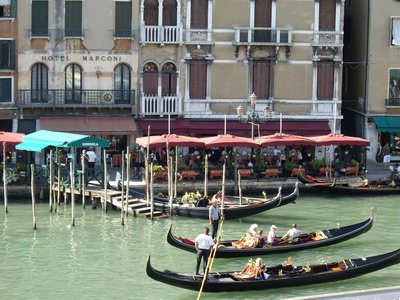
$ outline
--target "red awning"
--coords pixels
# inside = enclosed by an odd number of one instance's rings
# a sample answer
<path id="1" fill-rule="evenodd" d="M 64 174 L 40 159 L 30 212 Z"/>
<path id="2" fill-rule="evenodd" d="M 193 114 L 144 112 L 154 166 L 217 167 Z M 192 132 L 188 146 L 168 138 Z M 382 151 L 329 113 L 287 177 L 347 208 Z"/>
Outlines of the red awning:
<path id="1" fill-rule="evenodd" d="M 20 143 L 22 143 L 23 137 L 26 135 L 21 133 L 16 133 L 0 131 L 0 151 L 3 151 L 3 143 L 5 143 L 6 147 L 6 151 L 10 151 L 11 152 L 16 151 L 15 146 L 16 145 Z"/>
<path id="2" fill-rule="evenodd" d="M 170 132 L 176 134 L 203 136 L 211 136 L 220 134 L 224 134 L 224 120 L 201 120 L 177 119 L 170 122 Z M 327 121 L 285 121 L 282 123 L 283 133 L 295 135 L 309 136 L 322 135 L 331 133 L 331 130 Z M 143 131 L 142 134 L 147 136 L 147 129 L 150 125 L 150 135 L 158 135 L 168 133 L 168 120 L 137 120 L 138 123 Z M 242 123 L 230 120 L 226 122 L 227 124 L 227 128 L 226 133 L 238 136 L 250 137 L 251 133 L 251 124 L 247 123 Z M 272 122 L 260 123 L 260 136 L 274 134 L 280 130 L 280 121 L 270 121 Z M 258 126 L 254 126 L 255 137 L 258 137 Z"/>
<path id="3" fill-rule="evenodd" d="M 200 138 L 199 140 L 205 143 L 206 149 L 216 148 L 223 147 L 246 147 L 259 148 L 260 144 L 251 138 L 239 137 L 228 134 L 224 135 L 219 135 L 210 137 Z"/>
<path id="4" fill-rule="evenodd" d="M 163 135 L 151 136 L 148 138 L 147 136 L 141 137 L 136 139 L 136 143 L 146 148 L 150 139 L 149 143 L 151 148 L 167 147 L 166 146 L 168 140 L 170 147 L 181 146 L 200 147 L 204 147 L 204 143 L 195 137 L 181 136 L 174 134 L 169 135 L 165 134 Z"/>
<path id="5" fill-rule="evenodd" d="M 277 134 L 267 136 L 263 136 L 257 139 L 256 140 L 261 143 L 261 145 L 265 147 L 266 146 L 315 146 L 316 142 L 310 138 L 294 135 L 282 133 L 275 133 Z"/>
<path id="6" fill-rule="evenodd" d="M 358 137 L 346 136 L 342 134 L 327 134 L 329 135 L 317 136 L 311 139 L 315 140 L 318 146 L 339 145 L 343 145 L 343 146 L 347 145 L 362 146 L 369 146 L 370 144 L 371 143 L 367 140 Z"/>
<path id="7" fill-rule="evenodd" d="M 58 116 L 54 117 L 44 116 L 40 118 L 40 129 L 64 132 L 85 134 L 90 135 L 132 135 L 136 133 L 136 127 L 134 118 L 129 116 L 107 116 L 102 117 L 98 116 L 88 116 L 84 117 L 72 116 Z"/>

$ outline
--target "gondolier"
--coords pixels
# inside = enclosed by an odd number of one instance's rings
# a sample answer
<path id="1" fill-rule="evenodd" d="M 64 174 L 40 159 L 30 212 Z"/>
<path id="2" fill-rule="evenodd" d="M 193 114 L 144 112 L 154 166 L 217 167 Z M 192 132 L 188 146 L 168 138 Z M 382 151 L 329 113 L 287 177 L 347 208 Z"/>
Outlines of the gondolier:
<path id="1" fill-rule="evenodd" d="M 199 235 L 195 240 L 195 247 L 197 251 L 196 275 L 199 275 L 199 270 L 201 262 L 202 258 L 203 260 L 203 272 L 205 273 L 207 265 L 210 249 L 214 244 L 213 238 L 212 238 L 208 235 L 209 231 L 209 227 L 204 227 L 204 233 Z"/>
<path id="2" fill-rule="evenodd" d="M 212 205 L 210 206 L 209 211 L 209 216 L 210 224 L 212 227 L 212 238 L 214 239 L 216 235 L 218 230 L 219 222 L 221 215 L 220 209 L 218 205 L 217 201 L 214 197 L 211 202 Z"/>

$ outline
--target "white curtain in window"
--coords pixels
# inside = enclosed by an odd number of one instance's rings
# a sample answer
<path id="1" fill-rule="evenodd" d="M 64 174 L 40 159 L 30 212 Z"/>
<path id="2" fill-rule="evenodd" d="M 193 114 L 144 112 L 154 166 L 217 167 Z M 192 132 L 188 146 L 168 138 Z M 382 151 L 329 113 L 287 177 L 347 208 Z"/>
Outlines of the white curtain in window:
<path id="1" fill-rule="evenodd" d="M 11 5 L 11 2 L 10 4 L 11 0 L 0 0 L 0 5 Z"/>
<path id="2" fill-rule="evenodd" d="M 392 44 L 395 45 L 400 45 L 400 19 L 394 19 L 396 18 L 392 19 Z"/>

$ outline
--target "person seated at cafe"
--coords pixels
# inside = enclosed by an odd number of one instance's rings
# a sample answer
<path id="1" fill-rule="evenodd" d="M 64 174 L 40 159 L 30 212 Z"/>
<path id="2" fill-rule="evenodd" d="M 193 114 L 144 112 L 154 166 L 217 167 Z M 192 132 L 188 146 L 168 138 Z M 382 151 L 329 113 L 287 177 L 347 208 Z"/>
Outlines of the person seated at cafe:
<path id="1" fill-rule="evenodd" d="M 188 166 L 189 169 L 198 170 L 199 170 L 199 166 L 193 158 L 192 157 L 189 161 Z"/>
<path id="2" fill-rule="evenodd" d="M 247 168 L 249 168 L 251 173 L 254 173 L 254 165 L 252 161 L 250 159 L 249 162 L 247 164 Z"/>
<path id="3" fill-rule="evenodd" d="M 167 165 L 166 162 L 166 155 L 165 151 L 161 148 L 158 148 L 156 153 L 155 155 L 155 159 L 157 163 L 158 164 L 162 166 L 166 166 Z"/>

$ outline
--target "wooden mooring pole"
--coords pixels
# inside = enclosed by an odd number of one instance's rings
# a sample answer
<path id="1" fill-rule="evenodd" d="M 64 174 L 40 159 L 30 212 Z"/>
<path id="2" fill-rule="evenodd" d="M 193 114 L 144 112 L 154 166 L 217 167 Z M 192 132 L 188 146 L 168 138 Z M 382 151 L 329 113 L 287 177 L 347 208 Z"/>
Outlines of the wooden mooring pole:
<path id="1" fill-rule="evenodd" d="M 104 148 L 103 153 L 104 171 L 104 199 L 102 202 L 102 207 L 105 212 L 107 212 L 107 196 L 108 198 L 107 191 L 108 186 L 107 173 L 107 166 L 106 155 L 106 151 Z"/>
<path id="2" fill-rule="evenodd" d="M 36 212 L 35 193 L 35 184 L 34 180 L 35 176 L 35 169 L 34 164 L 32 164 L 30 165 L 31 173 L 31 191 L 32 205 L 33 223 L 33 229 L 35 230 L 37 229 L 36 218 Z"/>
<path id="3" fill-rule="evenodd" d="M 6 142 L 3 142 L 3 186 L 4 200 L 4 204 L 5 212 L 8 213 L 8 204 L 7 185 L 7 177 L 6 158 Z"/>
<path id="4" fill-rule="evenodd" d="M 70 183 L 71 201 L 71 225 L 74 226 L 75 226 L 75 217 L 74 213 L 75 207 L 75 181 L 74 166 L 73 168 L 74 159 L 70 164 Z"/>
<path id="5" fill-rule="evenodd" d="M 205 158 L 205 167 L 204 184 L 204 197 L 207 197 L 208 195 L 208 156 L 206 153 Z"/>
<path id="6" fill-rule="evenodd" d="M 125 211 L 126 219 L 128 215 L 128 209 L 129 191 L 129 185 L 131 177 L 130 170 L 130 163 L 131 165 L 130 158 L 130 150 L 128 145 L 127 150 L 127 169 L 126 167 L 127 172 L 127 176 L 126 193 L 126 198 L 125 205 L 126 203 Z"/>
<path id="7" fill-rule="evenodd" d="M 86 190 L 86 185 L 85 166 L 85 162 L 86 156 L 85 158 L 85 153 L 81 155 L 81 161 L 82 179 L 82 206 L 84 210 L 85 208 L 85 200 L 86 194 L 85 196 Z"/>
<path id="8" fill-rule="evenodd" d="M 53 169 L 54 164 L 53 155 L 53 150 L 50 150 L 49 169 L 49 211 L 52 212 L 56 210 L 53 207 L 53 185 L 54 177 L 53 179 L 54 174 Z"/>
<path id="9" fill-rule="evenodd" d="M 154 200 L 153 187 L 153 161 L 151 161 L 150 166 L 150 192 L 151 204 L 150 210 L 151 214 L 151 218 L 153 221 L 154 204 Z"/>
<path id="10" fill-rule="evenodd" d="M 125 153 L 126 152 L 122 151 L 121 170 L 121 225 L 124 225 L 124 218 L 125 214 L 124 213 L 124 200 L 125 182 L 125 157 Z"/>

